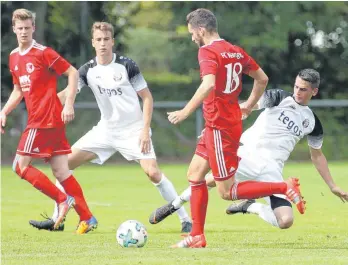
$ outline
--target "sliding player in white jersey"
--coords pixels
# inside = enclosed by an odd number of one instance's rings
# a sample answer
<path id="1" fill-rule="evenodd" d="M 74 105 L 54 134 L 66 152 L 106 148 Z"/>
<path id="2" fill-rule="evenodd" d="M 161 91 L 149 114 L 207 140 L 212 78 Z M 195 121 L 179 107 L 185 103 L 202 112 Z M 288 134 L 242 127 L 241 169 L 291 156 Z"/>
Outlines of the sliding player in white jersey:
<path id="1" fill-rule="evenodd" d="M 72 170 L 87 162 L 102 164 L 118 151 L 125 159 L 137 161 L 148 176 L 151 182 L 156 186 L 163 198 L 169 202 L 178 196 L 172 184 L 159 169 L 151 139 L 151 131 L 150 126 L 153 108 L 153 98 L 139 69 L 135 62 L 128 58 L 112 52 L 114 30 L 111 24 L 104 22 L 95 22 L 92 27 L 92 44 L 96 51 L 96 57 L 79 68 L 79 91 L 85 86 L 90 87 L 94 94 L 102 117 L 98 123 L 72 146 L 72 152 L 69 156 L 69 169 Z M 191 232 L 192 223 L 183 206 L 178 212 L 182 227 L 181 232 Z M 39 229 L 51 230 L 51 223 L 55 220 L 57 213 L 56 209 L 52 217 L 43 222 L 31 220 L 30 224 Z M 80 223 L 77 233 L 82 234 L 96 228 L 97 222 L 95 218 L 89 222 Z M 59 93 L 60 99 L 65 99 L 65 90 Z M 141 108 L 138 96 L 143 100 L 143 112 Z"/>
<path id="2" fill-rule="evenodd" d="M 237 181 L 253 180 L 267 182 L 279 182 L 283 181 L 282 173 L 284 165 L 298 141 L 307 135 L 308 143 L 312 161 L 321 176 L 332 192 L 344 202 L 348 200 L 348 194 L 336 185 L 330 173 L 327 161 L 321 149 L 323 142 L 323 128 L 318 118 L 308 106 L 309 100 L 317 94 L 320 81 L 320 76 L 318 72 L 312 69 L 305 69 L 299 72 L 295 82 L 293 94 L 277 89 L 271 89 L 266 91 L 254 109 L 265 109 L 259 116 L 253 125 L 243 133 L 238 153 L 241 158 L 237 172 L 235 176 Z M 253 213 L 272 225 L 283 229 L 291 227 L 294 217 L 290 202 L 282 195 L 275 195 L 265 198 L 269 205 L 267 205 L 251 200 L 246 200 L 232 204 L 226 210 L 226 214 L 245 213 Z M 158 223 L 174 212 L 190 199 L 191 191 L 189 187 L 172 202 L 157 209 L 150 216 L 150 223 Z M 212 174 L 207 174 L 206 179 L 208 187 L 214 187 L 215 183 Z"/>

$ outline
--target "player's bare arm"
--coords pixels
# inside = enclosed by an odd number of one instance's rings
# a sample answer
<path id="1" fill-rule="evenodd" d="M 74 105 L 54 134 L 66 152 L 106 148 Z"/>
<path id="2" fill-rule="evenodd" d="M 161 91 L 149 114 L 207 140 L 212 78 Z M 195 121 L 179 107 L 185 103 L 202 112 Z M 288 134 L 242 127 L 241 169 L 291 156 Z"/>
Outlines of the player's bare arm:
<path id="1" fill-rule="evenodd" d="M 59 99 L 63 106 L 64 104 L 65 106 L 66 96 L 66 95 L 68 87 L 67 86 L 64 90 L 60 91 L 57 95 Z"/>
<path id="2" fill-rule="evenodd" d="M 74 118 L 74 108 L 73 108 L 76 96 L 77 90 L 78 75 L 78 71 L 72 66 L 70 66 L 64 74 L 64 75 L 68 76 L 68 85 L 66 89 L 65 95 L 66 99 L 65 100 L 65 104 L 62 113 L 62 119 L 65 124 L 66 124 L 73 120 Z"/>
<path id="3" fill-rule="evenodd" d="M 348 193 L 344 191 L 339 187 L 336 185 L 330 173 L 328 166 L 327 160 L 321 149 L 315 149 L 310 147 L 310 149 L 311 159 L 316 168 L 323 179 L 330 189 L 332 193 L 333 193 L 340 198 L 343 202 L 348 201 Z"/>
<path id="4" fill-rule="evenodd" d="M 211 74 L 210 74 L 203 76 L 203 80 L 201 84 L 194 95 L 185 107 L 181 110 L 172 112 L 168 112 L 168 120 L 173 124 L 177 124 L 183 121 L 184 120 L 196 110 L 202 103 L 204 99 L 208 96 L 211 91 L 215 86 L 215 75 Z"/>
<path id="5" fill-rule="evenodd" d="M 254 79 L 254 82 L 252 91 L 247 101 L 240 105 L 240 106 L 242 113 L 242 118 L 245 119 L 251 112 L 254 108 L 258 109 L 257 104 L 262 95 L 263 94 L 268 83 L 268 78 L 267 76 L 261 68 L 257 69 L 259 70 L 249 72 L 248 75 Z"/>
<path id="6" fill-rule="evenodd" d="M 6 123 L 7 116 L 12 110 L 16 108 L 16 107 L 21 101 L 23 97 L 23 94 L 21 89 L 20 86 L 16 85 L 14 85 L 14 88 L 7 102 L 4 107 L 0 113 L 1 133 L 3 133 L 5 132 L 3 128 L 5 127 Z"/>
<path id="7" fill-rule="evenodd" d="M 151 93 L 149 89 L 145 88 L 137 92 L 138 96 L 139 95 L 143 102 L 143 113 L 144 127 L 140 137 L 139 142 L 141 148 L 141 152 L 145 154 L 150 152 L 151 150 L 150 126 L 151 124 L 153 109 L 153 98 Z"/>

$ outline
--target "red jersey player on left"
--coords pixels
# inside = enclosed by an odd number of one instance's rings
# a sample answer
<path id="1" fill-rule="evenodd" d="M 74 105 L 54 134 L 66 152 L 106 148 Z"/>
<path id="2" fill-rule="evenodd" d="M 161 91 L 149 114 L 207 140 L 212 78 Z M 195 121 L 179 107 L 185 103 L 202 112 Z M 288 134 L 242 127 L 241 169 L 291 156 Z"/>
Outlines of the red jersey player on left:
<path id="1" fill-rule="evenodd" d="M 12 20 L 13 30 L 17 37 L 18 47 L 11 52 L 9 59 L 9 66 L 13 79 L 14 88 L 6 104 L 0 113 L 1 132 L 4 133 L 7 115 L 17 106 L 24 96 L 28 114 L 28 124 L 20 139 L 13 165 L 13 170 L 23 179 L 29 182 L 37 189 L 52 199 L 56 201 L 59 206 L 59 215 L 52 229 L 58 229 L 72 205 L 82 220 L 88 220 L 92 215 L 88 208 L 81 188 L 77 181 L 70 173 L 68 166 L 68 158 L 67 154 L 71 152 L 65 133 L 65 125 L 74 119 L 74 111 L 73 107 L 77 89 L 78 71 L 51 48 L 39 44 L 32 38 L 35 30 L 35 13 L 25 9 L 16 9 L 13 14 Z M 50 163 L 53 174 L 60 182 L 68 195 L 64 194 L 52 183 L 46 175 L 31 165 L 33 158 L 44 158 Z M 62 74 L 68 76 L 68 94 L 64 109 L 57 96 L 57 76 Z"/>

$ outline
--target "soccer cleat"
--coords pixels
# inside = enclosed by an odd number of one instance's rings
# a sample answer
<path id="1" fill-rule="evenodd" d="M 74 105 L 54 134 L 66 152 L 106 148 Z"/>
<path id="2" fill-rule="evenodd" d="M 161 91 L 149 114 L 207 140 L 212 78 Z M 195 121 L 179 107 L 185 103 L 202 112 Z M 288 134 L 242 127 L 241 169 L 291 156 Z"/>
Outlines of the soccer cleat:
<path id="1" fill-rule="evenodd" d="M 67 199 L 63 202 L 58 205 L 58 212 L 59 214 L 57 219 L 55 222 L 54 226 L 54 230 L 58 229 L 60 224 L 65 221 L 64 220 L 65 218 L 70 209 L 74 206 L 75 202 L 75 200 L 73 197 L 69 196 L 67 196 Z"/>
<path id="2" fill-rule="evenodd" d="M 159 208 L 158 208 L 153 212 L 151 214 L 149 218 L 149 222 L 152 224 L 156 224 L 162 221 L 170 215 L 177 211 L 179 209 L 175 209 L 171 202 L 169 202 L 169 203 Z"/>
<path id="3" fill-rule="evenodd" d="M 193 236 L 190 235 L 184 238 L 184 239 L 172 246 L 170 247 L 173 248 L 205 248 L 206 246 L 206 240 L 204 234 L 199 235 Z"/>
<path id="4" fill-rule="evenodd" d="M 190 233 L 192 229 L 192 223 L 187 221 L 183 221 L 185 222 L 182 222 L 182 228 L 181 232 L 184 233 Z"/>
<path id="5" fill-rule="evenodd" d="M 242 201 L 238 203 L 234 203 L 229 206 L 226 210 L 226 214 L 230 214 L 230 215 L 238 213 L 244 213 L 242 214 L 248 213 L 247 210 L 250 205 L 256 202 L 254 201 L 256 200 L 252 199 L 250 200 L 242 200 Z"/>
<path id="6" fill-rule="evenodd" d="M 298 211 L 303 215 L 306 209 L 306 205 L 305 207 L 306 202 L 304 201 L 300 191 L 300 188 L 299 179 L 291 177 L 284 182 L 287 184 L 287 188 L 286 195 L 290 201 L 291 200 L 297 207 Z"/>
<path id="7" fill-rule="evenodd" d="M 98 222 L 95 217 L 92 216 L 89 220 L 83 221 L 80 222 L 76 230 L 76 233 L 79 234 L 85 234 L 96 229 L 98 225 Z"/>
<path id="8" fill-rule="evenodd" d="M 59 229 L 54 230 L 54 224 L 55 224 L 54 220 L 48 217 L 46 213 L 45 214 L 41 214 L 42 217 L 46 219 L 47 220 L 42 221 L 30 220 L 29 223 L 32 226 L 40 230 L 57 231 L 64 231 L 64 219 L 60 224 L 58 228 Z"/>

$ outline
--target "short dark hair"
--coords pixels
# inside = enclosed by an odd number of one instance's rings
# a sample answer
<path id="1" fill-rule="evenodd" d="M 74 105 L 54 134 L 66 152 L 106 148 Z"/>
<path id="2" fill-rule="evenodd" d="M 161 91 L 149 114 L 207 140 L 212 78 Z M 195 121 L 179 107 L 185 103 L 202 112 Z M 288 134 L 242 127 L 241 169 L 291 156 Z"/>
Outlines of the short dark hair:
<path id="1" fill-rule="evenodd" d="M 186 20 L 187 24 L 189 24 L 194 28 L 202 27 L 206 29 L 209 32 L 217 32 L 217 20 L 215 16 L 210 10 L 202 8 L 200 8 L 193 11 L 187 15 Z"/>
<path id="2" fill-rule="evenodd" d="M 319 72 L 313 69 L 304 69 L 299 72 L 298 76 L 305 81 L 309 82 L 310 83 L 312 88 L 318 88 L 320 84 L 320 76 Z"/>

